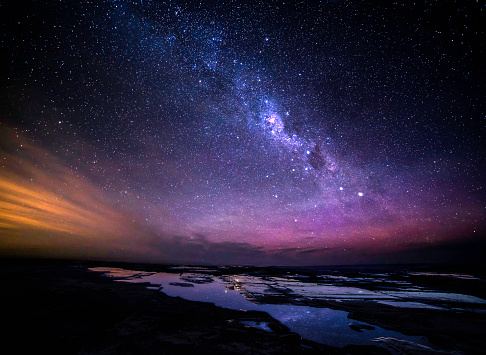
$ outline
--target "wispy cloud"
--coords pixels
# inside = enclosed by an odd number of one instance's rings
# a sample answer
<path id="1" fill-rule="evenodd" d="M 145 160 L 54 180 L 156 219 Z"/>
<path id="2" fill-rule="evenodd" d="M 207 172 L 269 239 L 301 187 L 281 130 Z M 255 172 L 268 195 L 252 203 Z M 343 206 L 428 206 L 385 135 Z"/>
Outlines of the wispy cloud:
<path id="1" fill-rule="evenodd" d="M 154 233 L 141 223 L 136 216 L 113 205 L 109 197 L 99 188 L 82 175 L 72 171 L 69 166 L 49 152 L 28 142 L 23 136 L 8 131 L 2 133 L 3 142 L 10 141 L 1 154 L 2 168 L 0 172 L 0 227 L 3 251 L 36 249 L 39 253 L 46 252 L 56 255 L 56 250 L 79 249 L 86 256 L 104 254 L 116 255 L 115 250 L 129 250 L 136 255 L 148 252 L 147 242 L 155 238 Z M 136 243 L 142 238 L 145 243 Z"/>

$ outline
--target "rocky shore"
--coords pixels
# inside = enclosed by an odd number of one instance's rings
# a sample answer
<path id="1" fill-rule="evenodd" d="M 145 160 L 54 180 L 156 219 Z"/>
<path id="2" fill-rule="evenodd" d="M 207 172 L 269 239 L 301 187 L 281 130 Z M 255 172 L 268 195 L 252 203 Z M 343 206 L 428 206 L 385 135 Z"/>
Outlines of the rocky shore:
<path id="1" fill-rule="evenodd" d="M 67 262 L 20 260 L 2 260 L 0 266 L 4 310 L 2 318 L 8 329 L 3 335 L 5 349 L 13 349 L 11 353 L 90 354 L 182 354 L 190 353 L 211 354 L 389 354 L 386 349 L 376 346 L 351 346 L 340 349 L 304 340 L 264 312 L 229 310 L 207 303 L 189 301 L 176 297 L 170 297 L 156 290 L 146 289 L 146 285 L 117 282 L 87 270 L 86 266 Z M 247 321 L 268 324 L 272 332 L 248 326 Z"/>

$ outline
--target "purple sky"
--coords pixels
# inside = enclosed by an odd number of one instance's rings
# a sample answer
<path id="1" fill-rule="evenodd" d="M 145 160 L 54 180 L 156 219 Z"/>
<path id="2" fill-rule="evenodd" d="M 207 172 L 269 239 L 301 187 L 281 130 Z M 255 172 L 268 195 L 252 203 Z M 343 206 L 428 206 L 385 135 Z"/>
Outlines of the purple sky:
<path id="1" fill-rule="evenodd" d="M 2 87 L 0 218 L 0 254 L 195 264 L 343 264 L 393 262 L 467 261 L 468 245 L 484 241 L 484 151 L 480 145 L 484 131 L 482 102 L 484 81 L 479 68 L 484 31 L 480 29 L 480 5 L 418 4 L 414 6 L 376 2 L 357 5 L 347 1 L 292 5 L 276 2 L 242 6 L 220 2 L 204 5 L 100 1 L 95 4 L 75 3 L 42 5 L 32 2 L 4 9 L 11 15 L 1 40 L 10 62 Z"/>

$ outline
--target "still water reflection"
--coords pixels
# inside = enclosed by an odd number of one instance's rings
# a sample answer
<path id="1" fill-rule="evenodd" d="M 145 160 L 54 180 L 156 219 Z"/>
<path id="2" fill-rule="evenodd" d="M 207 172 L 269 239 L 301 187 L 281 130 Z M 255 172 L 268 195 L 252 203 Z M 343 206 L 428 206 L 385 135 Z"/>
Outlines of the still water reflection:
<path id="1" fill-rule="evenodd" d="M 373 330 L 364 329 L 361 333 L 351 329 L 348 324 L 353 321 L 348 318 L 348 312 L 323 308 L 319 308 L 281 304 L 258 304 L 247 300 L 238 289 L 233 283 L 216 277 L 212 278 L 213 282 L 197 283 L 197 275 L 191 275 L 196 282 L 188 282 L 187 277 L 171 273 L 154 273 L 149 275 L 143 274 L 131 279 L 127 273 L 125 282 L 150 282 L 152 287 L 160 287 L 161 291 L 170 296 L 177 296 L 188 300 L 210 302 L 222 307 L 231 309 L 254 310 L 266 312 L 296 333 L 305 338 L 320 343 L 340 347 L 350 344 L 361 345 L 372 345 L 374 339 L 381 337 L 390 337 L 420 344 L 429 345 L 428 341 L 422 337 L 407 336 L 398 332 L 391 331 L 375 326 Z M 264 324 L 253 324 L 248 324 L 269 331 L 271 330 Z M 207 280 L 207 275 L 200 275 Z M 96 270 L 108 272 L 110 270 Z"/>

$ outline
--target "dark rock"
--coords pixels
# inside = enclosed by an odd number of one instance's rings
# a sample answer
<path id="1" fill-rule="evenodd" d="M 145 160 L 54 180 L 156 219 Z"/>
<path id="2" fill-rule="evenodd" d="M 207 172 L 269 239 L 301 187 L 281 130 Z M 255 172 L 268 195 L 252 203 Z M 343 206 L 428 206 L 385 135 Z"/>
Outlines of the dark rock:
<path id="1" fill-rule="evenodd" d="M 423 345 L 410 342 L 389 337 L 382 337 L 372 340 L 382 344 L 393 352 L 398 354 L 411 355 L 423 355 L 444 354 L 449 352 L 439 350 L 435 350 L 429 347 Z"/>
<path id="2" fill-rule="evenodd" d="M 280 323 L 263 312 L 244 312 L 222 308 L 210 303 L 196 302 L 168 296 L 156 290 L 148 290 L 144 285 L 114 281 L 87 269 L 54 262 L 5 262 L 0 262 L 0 276 L 2 280 L 2 296 L 9 305 L 2 313 L 2 321 L 10 326 L 3 333 L 3 348 L 18 353 L 46 352 L 56 354 L 191 354 L 345 354 L 340 349 L 309 342 L 314 349 L 302 348 L 300 338 L 297 334 L 281 337 L 282 333 L 273 333 L 251 327 L 247 328 L 240 322 L 249 318 L 261 322 Z M 283 324 L 280 330 L 285 331 Z M 231 322 L 227 320 L 241 320 Z"/>
<path id="3" fill-rule="evenodd" d="M 196 284 L 202 284 L 211 283 L 213 282 L 213 278 L 211 276 L 205 275 L 184 275 L 186 276 L 181 276 L 180 279 L 184 281 Z"/>
<path id="4" fill-rule="evenodd" d="M 353 322 L 352 321 L 349 325 L 349 327 L 353 330 L 360 332 L 363 332 L 363 329 L 369 330 L 373 330 L 375 329 L 374 327 L 370 325 Z"/>
<path id="5" fill-rule="evenodd" d="M 191 283 L 177 282 L 170 282 L 172 283 L 168 283 L 173 286 L 186 287 L 193 287 L 195 286 Z"/>

